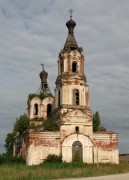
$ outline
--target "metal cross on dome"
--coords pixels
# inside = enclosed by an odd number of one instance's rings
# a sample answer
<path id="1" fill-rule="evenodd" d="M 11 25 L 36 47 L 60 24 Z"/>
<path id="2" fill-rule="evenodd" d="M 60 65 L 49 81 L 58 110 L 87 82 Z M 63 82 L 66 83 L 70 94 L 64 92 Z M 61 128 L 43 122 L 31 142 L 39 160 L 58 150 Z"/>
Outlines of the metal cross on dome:
<path id="1" fill-rule="evenodd" d="M 43 71 L 44 69 L 44 64 L 41 64 Z"/>
<path id="2" fill-rule="evenodd" d="M 75 12 L 71 9 L 69 10 L 68 10 L 70 14 L 70 19 L 72 19 L 72 13 Z"/>

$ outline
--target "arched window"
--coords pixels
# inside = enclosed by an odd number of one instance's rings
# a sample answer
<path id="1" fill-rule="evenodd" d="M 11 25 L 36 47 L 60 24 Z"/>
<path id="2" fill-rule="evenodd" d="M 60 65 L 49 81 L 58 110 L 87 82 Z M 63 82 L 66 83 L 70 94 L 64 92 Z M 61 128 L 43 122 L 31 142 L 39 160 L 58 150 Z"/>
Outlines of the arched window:
<path id="1" fill-rule="evenodd" d="M 73 105 L 79 105 L 79 90 L 78 89 L 74 89 L 73 92 Z"/>
<path id="2" fill-rule="evenodd" d="M 60 106 L 60 91 L 58 91 L 58 106 Z"/>
<path id="3" fill-rule="evenodd" d="M 49 104 L 47 106 L 47 116 L 51 116 L 50 115 L 52 109 L 52 105 L 50 104 Z"/>
<path id="4" fill-rule="evenodd" d="M 38 103 L 34 104 L 34 115 L 38 115 L 38 104 L 36 104 Z"/>
<path id="5" fill-rule="evenodd" d="M 77 63 L 78 62 L 74 61 L 72 63 L 72 72 L 77 72 Z"/>
<path id="6" fill-rule="evenodd" d="M 60 65 L 61 73 L 64 72 L 64 66 L 62 61 Z"/>

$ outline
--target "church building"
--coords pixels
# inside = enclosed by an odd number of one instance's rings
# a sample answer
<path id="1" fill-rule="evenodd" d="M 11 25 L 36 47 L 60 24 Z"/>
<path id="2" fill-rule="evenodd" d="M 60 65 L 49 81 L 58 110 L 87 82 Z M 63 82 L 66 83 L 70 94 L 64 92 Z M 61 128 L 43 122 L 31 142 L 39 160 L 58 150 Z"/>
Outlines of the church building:
<path id="1" fill-rule="evenodd" d="M 93 132 L 93 121 L 92 112 L 90 108 L 89 101 L 89 88 L 84 70 L 85 59 L 82 52 L 82 48 L 79 47 L 74 35 L 74 29 L 76 24 L 71 15 L 69 20 L 66 24 L 68 31 L 68 35 L 66 41 L 62 50 L 59 54 L 58 59 L 58 73 L 56 81 L 55 95 L 53 96 L 49 88 L 48 81 L 47 83 L 48 73 L 44 69 L 44 65 L 40 76 L 41 82 L 41 86 L 36 96 L 31 94 L 28 99 L 28 115 L 30 120 L 30 124 L 40 128 L 35 129 L 33 128 L 29 130 L 29 131 L 15 137 L 14 149 L 13 150 L 14 155 L 20 154 L 26 158 L 27 165 L 34 165 L 42 163 L 50 154 L 61 155 L 63 161 L 68 162 L 76 161 L 77 160 L 86 163 L 119 163 L 118 140 L 118 133 L 112 132 Z M 54 131 L 45 130 L 42 125 L 44 121 L 50 118 L 58 125 L 58 129 Z M 40 121 L 36 119 L 43 119 Z"/>

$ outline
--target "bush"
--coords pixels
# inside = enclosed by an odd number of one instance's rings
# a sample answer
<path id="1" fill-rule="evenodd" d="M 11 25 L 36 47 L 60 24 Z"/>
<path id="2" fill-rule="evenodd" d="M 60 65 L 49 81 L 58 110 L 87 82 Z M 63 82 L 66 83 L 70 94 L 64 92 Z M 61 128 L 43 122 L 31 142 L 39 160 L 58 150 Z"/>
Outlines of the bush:
<path id="1" fill-rule="evenodd" d="M 45 159 L 44 163 L 48 162 L 49 163 L 61 163 L 62 162 L 62 158 L 61 155 L 57 156 L 59 155 L 50 154 L 49 156 L 48 154 L 46 161 Z"/>
<path id="2" fill-rule="evenodd" d="M 17 119 L 14 125 L 13 132 L 15 134 L 17 133 L 15 132 L 20 132 L 21 133 L 29 129 L 30 124 L 29 123 L 29 119 L 27 115 L 25 114 L 21 116 L 20 115 L 19 119 Z"/>
<path id="3" fill-rule="evenodd" d="M 11 164 L 9 165 L 14 164 L 25 164 L 25 160 L 20 157 L 16 157 L 15 155 L 15 157 L 10 155 L 2 154 L 4 155 L 0 155 L 0 165 L 5 164 Z"/>
<path id="4" fill-rule="evenodd" d="M 54 121 L 56 120 L 50 119 L 46 119 L 48 120 L 44 120 L 43 125 L 44 130 L 49 131 L 55 131 L 59 130 L 58 124 Z"/>

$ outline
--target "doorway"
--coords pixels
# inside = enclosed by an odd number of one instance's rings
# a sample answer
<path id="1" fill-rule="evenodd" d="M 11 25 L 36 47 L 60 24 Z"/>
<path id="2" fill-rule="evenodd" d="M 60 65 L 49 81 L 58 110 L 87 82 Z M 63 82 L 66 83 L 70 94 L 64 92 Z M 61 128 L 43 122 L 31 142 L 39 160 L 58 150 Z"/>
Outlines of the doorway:
<path id="1" fill-rule="evenodd" d="M 72 146 L 72 161 L 75 162 L 82 162 L 83 160 L 83 152 L 82 143 L 79 141 L 75 141 Z"/>

